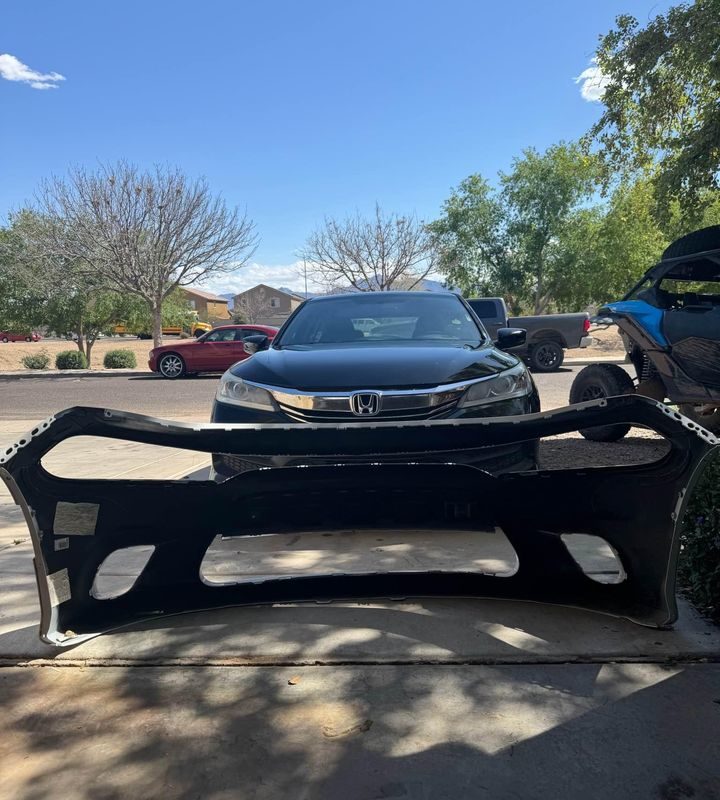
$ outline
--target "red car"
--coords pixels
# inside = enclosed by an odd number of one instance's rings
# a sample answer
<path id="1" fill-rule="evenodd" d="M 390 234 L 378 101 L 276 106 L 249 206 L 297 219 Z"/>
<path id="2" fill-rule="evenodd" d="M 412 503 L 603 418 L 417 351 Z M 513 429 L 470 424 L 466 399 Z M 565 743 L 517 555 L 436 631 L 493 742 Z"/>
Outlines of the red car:
<path id="1" fill-rule="evenodd" d="M 277 332 L 277 328 L 258 325 L 225 325 L 214 329 L 196 340 L 188 340 L 162 346 L 149 351 L 149 368 L 167 378 L 176 378 L 201 372 L 224 372 L 233 364 L 249 357 L 244 348 L 244 341 L 248 336 L 264 335 L 272 340 Z"/>
<path id="2" fill-rule="evenodd" d="M 37 332 L 22 332 L 0 331 L 0 342 L 4 343 L 21 341 L 30 342 L 38 342 L 42 338 Z"/>

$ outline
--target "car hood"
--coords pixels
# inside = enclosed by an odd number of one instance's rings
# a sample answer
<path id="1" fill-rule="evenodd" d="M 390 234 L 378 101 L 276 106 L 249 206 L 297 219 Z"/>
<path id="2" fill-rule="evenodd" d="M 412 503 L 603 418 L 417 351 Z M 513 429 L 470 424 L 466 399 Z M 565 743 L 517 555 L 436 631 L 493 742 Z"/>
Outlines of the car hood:
<path id="1" fill-rule="evenodd" d="M 157 353 L 167 351 L 176 351 L 178 348 L 196 345 L 199 343 L 197 339 L 193 338 L 189 338 L 184 340 L 178 340 L 177 342 L 167 343 L 152 349 L 152 352 Z"/>
<path id="2" fill-rule="evenodd" d="M 232 374 L 249 381 L 287 388 L 309 391 L 338 391 L 355 388 L 384 389 L 426 388 L 484 377 L 495 374 L 517 364 L 518 359 L 489 345 L 473 348 L 465 346 L 430 345 L 416 346 L 350 345 L 316 346 L 306 349 L 270 349 L 257 353 L 249 359 L 234 366 L 231 370 Z"/>

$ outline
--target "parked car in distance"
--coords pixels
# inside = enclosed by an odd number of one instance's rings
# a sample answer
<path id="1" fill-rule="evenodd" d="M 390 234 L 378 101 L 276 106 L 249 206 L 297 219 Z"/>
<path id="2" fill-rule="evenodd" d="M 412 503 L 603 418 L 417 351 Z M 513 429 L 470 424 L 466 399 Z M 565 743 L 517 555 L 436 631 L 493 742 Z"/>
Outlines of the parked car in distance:
<path id="1" fill-rule="evenodd" d="M 212 421 L 224 423 L 366 423 L 440 420 L 525 414 L 540 411 L 539 394 L 522 359 L 504 350 L 524 343 L 524 330 L 497 329 L 494 342 L 464 300 L 455 294 L 423 292 L 369 292 L 311 298 L 296 308 L 273 341 L 263 336 L 251 337 L 244 344 L 254 357 L 233 366 L 221 379 L 213 406 Z M 535 467 L 536 442 L 509 445 L 490 465 L 478 450 L 469 462 L 493 471 Z M 232 455 L 213 455 L 215 478 L 222 478 L 261 466 L 307 463 L 301 459 L 254 458 L 251 462 Z"/>
<path id="2" fill-rule="evenodd" d="M 261 335 L 271 342 L 278 330 L 274 327 L 255 325 L 224 325 L 216 328 L 197 339 L 177 342 L 161 346 L 150 351 L 148 364 L 151 370 L 171 379 L 199 373 L 223 372 L 235 363 L 250 357 L 244 346 L 245 338 Z"/>
<path id="3" fill-rule="evenodd" d="M 526 343 L 513 351 L 524 358 L 534 372 L 551 372 L 557 370 L 563 362 L 565 349 L 588 347 L 592 342 L 592 337 L 588 336 L 590 325 L 589 314 L 583 313 L 550 314 L 546 315 L 509 317 L 505 301 L 499 297 L 469 299 L 468 303 L 479 318 L 492 337 L 499 328 L 518 327 L 527 331 Z"/>
<path id="4" fill-rule="evenodd" d="M 37 342 L 41 340 L 42 336 L 36 332 L 29 332 L 25 331 L 21 332 L 15 331 L 0 331 L 0 342 L 4 343 L 13 342 L 18 342 L 22 341 L 27 342 Z"/>

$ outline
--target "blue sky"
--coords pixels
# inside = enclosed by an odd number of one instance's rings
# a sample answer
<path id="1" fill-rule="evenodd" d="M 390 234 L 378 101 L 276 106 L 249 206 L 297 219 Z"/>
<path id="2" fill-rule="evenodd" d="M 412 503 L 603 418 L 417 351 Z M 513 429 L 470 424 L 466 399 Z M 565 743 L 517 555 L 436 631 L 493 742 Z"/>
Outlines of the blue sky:
<path id="1" fill-rule="evenodd" d="M 293 262 L 308 233 L 326 216 L 368 211 L 377 200 L 385 209 L 433 219 L 453 186 L 473 171 L 492 176 L 528 145 L 541 149 L 558 140 L 579 137 L 600 114 L 601 104 L 584 100 L 574 79 L 589 65 L 599 34 L 608 31 L 618 13 L 632 13 L 643 23 L 670 4 L 631 0 L 580 3 L 575 0 L 482 2 L 478 0 L 311 0 L 248 2 L 135 0 L 50 2 L 4 4 L 0 47 L 0 67 L 0 143 L 0 220 L 24 202 L 44 175 L 64 172 L 70 164 L 125 158 L 143 165 L 161 161 L 180 166 L 190 175 L 203 175 L 228 202 L 247 208 L 262 239 L 252 267 L 215 289 L 245 288 L 259 281 L 300 287 Z M 46 77 L 24 73 L 22 65 Z"/>

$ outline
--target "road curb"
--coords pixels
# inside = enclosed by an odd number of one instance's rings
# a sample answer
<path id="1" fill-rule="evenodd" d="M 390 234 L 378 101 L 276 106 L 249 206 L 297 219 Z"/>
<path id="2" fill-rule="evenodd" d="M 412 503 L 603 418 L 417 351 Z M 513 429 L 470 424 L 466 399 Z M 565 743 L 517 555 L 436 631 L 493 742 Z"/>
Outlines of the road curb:
<path id="1" fill-rule="evenodd" d="M 117 369 L 111 370 L 107 369 L 101 370 L 80 369 L 76 370 L 30 370 L 0 371 L 0 380 L 5 379 L 61 378 L 74 377 L 114 377 L 153 376 L 156 374 L 148 370 L 131 370 Z"/>

